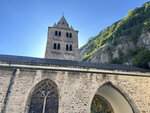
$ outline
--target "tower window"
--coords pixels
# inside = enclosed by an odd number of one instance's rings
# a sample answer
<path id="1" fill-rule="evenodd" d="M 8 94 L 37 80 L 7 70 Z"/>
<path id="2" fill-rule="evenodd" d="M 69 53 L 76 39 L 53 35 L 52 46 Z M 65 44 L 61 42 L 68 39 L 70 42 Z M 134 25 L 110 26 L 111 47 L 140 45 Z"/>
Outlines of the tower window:
<path id="1" fill-rule="evenodd" d="M 67 31 L 66 36 L 67 38 L 69 35 Z"/>
<path id="2" fill-rule="evenodd" d="M 70 38 L 72 38 L 72 33 L 70 33 Z"/>
<path id="3" fill-rule="evenodd" d="M 57 49 L 60 50 L 60 44 L 58 43 Z"/>
<path id="4" fill-rule="evenodd" d="M 58 34 L 57 30 L 56 32 L 55 30 L 55 36 L 59 35 Z"/>
<path id="5" fill-rule="evenodd" d="M 58 43 L 54 43 L 53 48 L 54 49 L 60 50 L 60 44 Z"/>
<path id="6" fill-rule="evenodd" d="M 72 51 L 72 45 L 70 45 L 70 51 Z"/>
<path id="7" fill-rule="evenodd" d="M 68 45 L 66 45 L 66 50 L 69 50 Z"/>
<path id="8" fill-rule="evenodd" d="M 72 38 L 72 33 L 68 33 L 67 31 L 66 36 L 67 37 L 68 37 Z"/>
<path id="9" fill-rule="evenodd" d="M 59 36 L 61 36 L 61 31 L 59 31 Z"/>
<path id="10" fill-rule="evenodd" d="M 61 36 L 61 31 L 55 31 L 55 36 Z"/>
<path id="11" fill-rule="evenodd" d="M 68 51 L 72 51 L 72 45 L 66 45 L 66 50 Z"/>
<path id="12" fill-rule="evenodd" d="M 56 43 L 54 43 L 53 48 L 54 49 L 56 49 Z"/>

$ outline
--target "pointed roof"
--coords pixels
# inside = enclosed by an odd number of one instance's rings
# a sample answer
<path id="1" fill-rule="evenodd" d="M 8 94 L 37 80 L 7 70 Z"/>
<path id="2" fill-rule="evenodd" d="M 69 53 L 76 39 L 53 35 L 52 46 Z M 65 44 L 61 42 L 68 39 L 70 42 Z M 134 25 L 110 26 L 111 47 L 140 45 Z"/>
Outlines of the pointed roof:
<path id="1" fill-rule="evenodd" d="M 74 30 L 72 26 L 72 24 L 70 28 L 72 30 Z"/>
<path id="2" fill-rule="evenodd" d="M 69 25 L 66 20 L 64 16 L 65 15 L 63 15 L 57 24 L 57 27 L 62 28 L 69 29 Z"/>
<path id="3" fill-rule="evenodd" d="M 54 23 L 53 27 L 55 28 L 59 28 L 71 30 L 74 30 L 72 26 L 72 24 L 70 27 L 64 16 L 64 13 L 58 23 Z M 76 31 L 76 30 L 75 29 L 75 31 Z"/>
<path id="4" fill-rule="evenodd" d="M 56 23 L 54 23 L 53 27 L 57 27 Z"/>
<path id="5" fill-rule="evenodd" d="M 66 20 L 64 16 L 64 14 L 56 25 L 56 23 L 52 26 L 58 28 L 69 29 L 73 30 L 72 27 L 70 29 L 69 25 Z"/>

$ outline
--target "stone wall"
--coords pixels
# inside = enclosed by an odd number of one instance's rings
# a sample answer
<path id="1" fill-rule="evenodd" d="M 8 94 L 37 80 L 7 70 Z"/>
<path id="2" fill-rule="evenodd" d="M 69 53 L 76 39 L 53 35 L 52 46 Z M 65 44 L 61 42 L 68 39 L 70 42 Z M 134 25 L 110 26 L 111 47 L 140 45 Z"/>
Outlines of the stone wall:
<path id="1" fill-rule="evenodd" d="M 2 110 L 4 106 L 4 102 L 7 91 L 9 84 L 11 76 L 13 72 L 13 70 L 9 69 L 0 69 L 0 112 Z"/>
<path id="2" fill-rule="evenodd" d="M 30 93 L 39 82 L 46 79 L 49 79 L 53 81 L 57 84 L 58 88 L 59 98 L 59 113 L 90 113 L 90 109 L 92 100 L 98 89 L 102 86 L 108 83 L 110 84 L 111 83 L 113 88 L 116 88 L 127 100 L 130 104 L 134 112 L 135 113 L 150 113 L 150 77 L 134 76 L 130 76 L 127 71 L 123 71 L 128 75 L 119 75 L 119 73 L 115 75 L 113 74 L 91 73 L 79 72 L 57 71 L 41 70 L 21 69 L 17 69 L 17 70 L 11 90 L 7 103 L 6 108 L 6 113 L 27 113 L 28 107 L 28 106 L 30 102 L 29 96 L 30 98 L 31 93 Z M 7 90 L 10 79 L 12 75 L 11 75 L 13 71 L 12 69 L 0 69 L 0 111 L 1 111 Z M 143 73 L 138 71 L 138 74 Z M 115 69 L 114 72 L 118 72 Z"/>

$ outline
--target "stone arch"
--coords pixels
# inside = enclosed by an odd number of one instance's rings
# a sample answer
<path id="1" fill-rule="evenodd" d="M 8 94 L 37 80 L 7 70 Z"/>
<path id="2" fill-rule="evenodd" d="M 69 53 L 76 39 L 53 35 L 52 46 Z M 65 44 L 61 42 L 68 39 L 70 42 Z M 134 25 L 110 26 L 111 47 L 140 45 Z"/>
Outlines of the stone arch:
<path id="1" fill-rule="evenodd" d="M 92 99 L 90 103 L 91 103 L 90 109 L 91 109 L 92 103 L 95 96 L 95 95 L 99 95 L 105 98 L 111 105 L 113 109 L 114 113 L 121 113 L 119 112 L 124 113 L 120 110 L 124 109 L 124 110 L 126 109 L 127 110 L 128 108 L 129 112 L 127 113 L 140 113 L 138 109 L 137 108 L 136 104 L 134 102 L 124 90 L 117 84 L 112 84 L 112 82 L 107 82 L 105 83 L 98 88 L 95 94 L 94 94 Z M 115 102 L 115 96 L 113 95 L 121 96 L 117 99 L 121 99 L 122 103 L 123 101 L 122 107 L 120 107 L 122 105 L 116 102 L 119 100 L 116 100 Z M 117 103 L 120 106 L 118 107 L 120 108 L 116 108 Z M 116 94 L 111 94 L 111 93 L 115 93 Z M 126 113 L 126 111 L 124 112 Z"/>
<path id="2" fill-rule="evenodd" d="M 40 110 L 41 110 L 40 113 L 51 113 L 53 109 L 54 111 L 55 109 L 55 113 L 58 113 L 59 99 L 58 88 L 56 84 L 56 83 L 49 79 L 44 79 L 46 80 L 43 80 L 36 84 L 32 89 L 29 94 L 27 99 L 24 113 L 31 113 L 31 111 L 35 111 L 30 108 L 36 109 L 35 104 L 39 102 L 40 103 L 36 105 L 41 107 L 37 107 L 39 111 Z M 32 113 L 36 113 L 38 112 L 34 112 Z"/>

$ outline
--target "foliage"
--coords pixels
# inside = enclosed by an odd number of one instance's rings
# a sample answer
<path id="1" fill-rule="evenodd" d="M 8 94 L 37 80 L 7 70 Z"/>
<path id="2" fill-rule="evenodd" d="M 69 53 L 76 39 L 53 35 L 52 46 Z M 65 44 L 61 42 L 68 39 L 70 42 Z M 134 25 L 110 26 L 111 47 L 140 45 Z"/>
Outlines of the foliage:
<path id="1" fill-rule="evenodd" d="M 80 60 L 83 61 L 90 61 L 91 57 L 91 54 L 86 55 L 88 54 L 84 55 L 84 57 Z"/>
<path id="2" fill-rule="evenodd" d="M 123 53 L 120 48 L 118 52 L 119 57 L 115 58 L 109 60 L 109 63 L 114 64 L 122 64 L 123 63 L 125 59 L 123 58 L 125 58 Z"/>
<path id="3" fill-rule="evenodd" d="M 134 57 L 136 55 L 140 52 L 146 49 L 143 47 L 134 47 L 134 48 L 129 50 L 128 52 L 128 56 Z"/>
<path id="4" fill-rule="evenodd" d="M 133 60 L 133 65 L 138 66 L 144 68 L 148 68 L 148 62 L 150 62 L 150 51 L 146 50 L 142 50 L 144 51 L 140 51 L 135 57 L 134 62 Z"/>
<path id="5" fill-rule="evenodd" d="M 150 17 L 149 20 L 145 21 L 144 24 L 145 29 L 150 32 Z"/>
<path id="6" fill-rule="evenodd" d="M 144 68 L 148 68 L 148 62 L 150 62 L 150 51 L 143 47 L 139 48 L 141 47 L 136 47 L 134 48 L 130 50 L 129 50 L 127 55 L 124 55 L 122 51 L 120 49 L 118 52 L 119 57 L 115 58 L 109 60 L 109 63 L 114 64 L 122 64 L 132 58 L 134 59 L 133 64 L 133 65 Z"/>
<path id="7" fill-rule="evenodd" d="M 120 58 L 112 58 L 114 59 L 110 59 L 109 63 L 112 64 L 122 64 L 122 60 L 121 62 Z"/>

